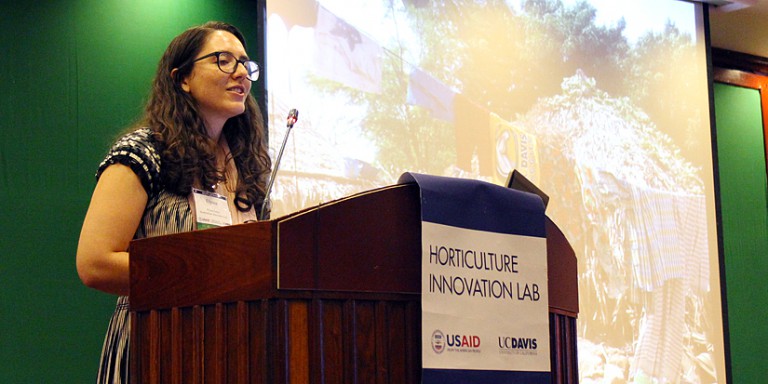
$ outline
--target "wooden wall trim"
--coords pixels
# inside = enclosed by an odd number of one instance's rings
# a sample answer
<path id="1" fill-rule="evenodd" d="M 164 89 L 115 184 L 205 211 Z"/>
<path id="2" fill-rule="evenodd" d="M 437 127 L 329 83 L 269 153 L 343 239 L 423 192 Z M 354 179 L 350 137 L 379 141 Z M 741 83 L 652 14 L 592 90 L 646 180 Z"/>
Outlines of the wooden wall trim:
<path id="1" fill-rule="evenodd" d="M 732 69 L 757 75 L 768 76 L 768 58 L 719 48 L 712 47 L 712 58 L 713 66 L 717 68 Z"/>

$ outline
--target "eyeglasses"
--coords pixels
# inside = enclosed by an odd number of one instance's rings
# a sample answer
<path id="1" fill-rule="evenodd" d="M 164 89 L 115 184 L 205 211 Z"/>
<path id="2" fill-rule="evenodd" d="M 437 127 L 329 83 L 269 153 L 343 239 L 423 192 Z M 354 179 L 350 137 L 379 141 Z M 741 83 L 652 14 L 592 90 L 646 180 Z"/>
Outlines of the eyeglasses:
<path id="1" fill-rule="evenodd" d="M 191 64 L 209 57 L 215 56 L 217 60 L 217 66 L 223 73 L 232 74 L 236 72 L 238 63 L 242 64 L 247 73 L 246 78 L 251 81 L 255 81 L 259 78 L 260 70 L 259 66 L 255 61 L 238 59 L 230 52 L 222 51 L 216 51 L 198 58 L 191 62 Z"/>

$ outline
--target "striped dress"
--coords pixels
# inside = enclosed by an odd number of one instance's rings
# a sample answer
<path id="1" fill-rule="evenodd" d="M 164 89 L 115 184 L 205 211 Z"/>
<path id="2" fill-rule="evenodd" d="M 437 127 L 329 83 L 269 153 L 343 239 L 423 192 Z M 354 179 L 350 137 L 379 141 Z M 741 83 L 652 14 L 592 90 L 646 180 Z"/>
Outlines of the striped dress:
<path id="1" fill-rule="evenodd" d="M 148 201 L 141 221 L 134 237 L 136 239 L 190 231 L 194 230 L 194 219 L 187 196 L 178 195 L 163 190 L 160 178 L 160 155 L 156 149 L 156 145 L 148 128 L 143 128 L 127 134 L 118 140 L 113 146 L 104 160 L 100 165 L 96 175 L 97 179 L 108 166 L 119 163 L 128 166 L 136 173 L 148 195 Z M 122 296 L 117 299 L 116 307 L 109 324 L 102 351 L 97 383 L 129 383 L 129 358 L 130 322 L 128 296 Z"/>

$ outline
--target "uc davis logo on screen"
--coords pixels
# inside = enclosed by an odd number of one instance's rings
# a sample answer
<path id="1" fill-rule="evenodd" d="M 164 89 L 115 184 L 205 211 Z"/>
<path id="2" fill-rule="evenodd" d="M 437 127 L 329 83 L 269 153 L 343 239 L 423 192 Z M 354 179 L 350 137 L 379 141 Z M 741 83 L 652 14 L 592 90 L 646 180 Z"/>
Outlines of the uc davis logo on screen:
<path id="1" fill-rule="evenodd" d="M 440 354 L 446 351 L 451 352 L 465 352 L 476 353 L 480 352 L 481 343 L 481 339 L 478 335 L 445 334 L 440 330 L 435 330 L 432 334 L 431 341 L 432 349 L 436 354 Z"/>

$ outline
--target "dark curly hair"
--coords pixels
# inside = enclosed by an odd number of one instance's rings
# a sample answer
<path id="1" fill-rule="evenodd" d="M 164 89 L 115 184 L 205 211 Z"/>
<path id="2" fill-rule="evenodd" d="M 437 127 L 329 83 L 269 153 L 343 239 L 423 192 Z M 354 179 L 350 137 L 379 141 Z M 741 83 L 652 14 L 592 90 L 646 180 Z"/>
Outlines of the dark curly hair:
<path id="1" fill-rule="evenodd" d="M 226 180 L 226 174 L 216 168 L 217 143 L 207 135 L 206 127 L 195 100 L 181 88 L 181 82 L 191 71 L 192 66 L 188 65 L 198 54 L 211 33 L 218 30 L 230 32 L 247 48 L 243 35 L 235 26 L 221 22 L 209 22 L 185 31 L 172 40 L 158 64 L 142 123 L 153 131 L 153 138 L 159 145 L 161 153 L 161 178 L 165 189 L 178 194 L 188 195 L 197 180 L 204 189 Z M 263 118 L 261 112 L 252 95 L 248 94 L 245 101 L 245 112 L 226 121 L 222 133 L 225 137 L 238 172 L 235 204 L 240 211 L 247 211 L 255 205 L 258 210 L 263 202 L 271 165 L 271 160 L 267 151 Z M 174 69 L 178 69 L 174 76 L 170 75 Z"/>

